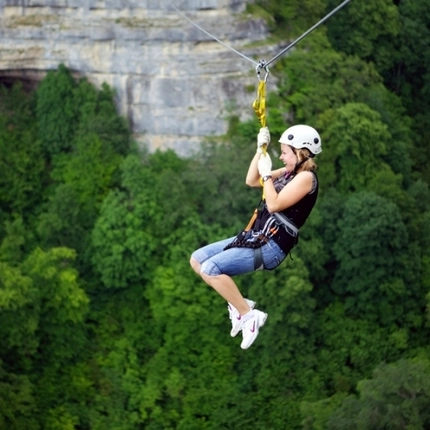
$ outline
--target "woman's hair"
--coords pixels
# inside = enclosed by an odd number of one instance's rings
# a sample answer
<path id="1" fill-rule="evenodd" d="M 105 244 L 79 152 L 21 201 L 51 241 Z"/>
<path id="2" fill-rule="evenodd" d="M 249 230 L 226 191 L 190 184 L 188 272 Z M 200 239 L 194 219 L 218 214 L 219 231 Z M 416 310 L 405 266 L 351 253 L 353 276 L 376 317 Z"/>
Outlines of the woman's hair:
<path id="1" fill-rule="evenodd" d="M 317 168 L 317 164 L 315 162 L 313 158 L 313 154 L 306 148 L 296 149 L 297 148 L 292 148 L 297 158 L 299 164 L 302 160 L 304 160 L 299 169 L 299 171 L 309 171 L 314 170 Z"/>

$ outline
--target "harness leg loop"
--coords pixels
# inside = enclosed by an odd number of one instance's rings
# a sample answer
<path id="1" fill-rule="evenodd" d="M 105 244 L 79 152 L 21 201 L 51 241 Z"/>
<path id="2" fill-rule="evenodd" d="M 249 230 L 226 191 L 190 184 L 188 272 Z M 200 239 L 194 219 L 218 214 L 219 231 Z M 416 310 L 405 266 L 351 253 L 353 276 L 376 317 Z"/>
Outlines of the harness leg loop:
<path id="1" fill-rule="evenodd" d="M 260 247 L 254 249 L 254 270 L 263 270 L 264 268 L 264 264 L 262 254 L 262 248 Z"/>

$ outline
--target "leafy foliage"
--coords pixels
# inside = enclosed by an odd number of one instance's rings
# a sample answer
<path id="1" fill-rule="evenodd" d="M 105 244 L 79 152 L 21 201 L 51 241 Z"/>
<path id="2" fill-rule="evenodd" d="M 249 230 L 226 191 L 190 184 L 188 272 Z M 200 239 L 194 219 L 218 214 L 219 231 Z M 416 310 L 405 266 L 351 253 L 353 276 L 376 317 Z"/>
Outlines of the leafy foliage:
<path id="1" fill-rule="evenodd" d="M 76 85 L 71 73 L 64 65 L 60 65 L 57 71 L 50 71 L 42 82 L 37 92 L 36 105 L 36 109 L 38 133 L 41 139 L 43 148 L 47 155 L 51 155 L 70 150 L 77 123 L 77 107 L 74 102 L 73 95 Z"/>
<path id="2" fill-rule="evenodd" d="M 17 84 L 8 93 L 4 88 L 0 88 L 0 162 L 2 173 L 0 181 L 0 210 L 6 214 L 22 214 L 36 205 L 43 195 L 43 189 L 46 173 L 44 169 L 45 161 L 43 155 L 41 144 L 37 137 L 35 124 L 28 119 L 32 114 L 32 98 L 24 94 L 21 86 Z"/>
<path id="3" fill-rule="evenodd" d="M 394 59 L 393 53 L 397 46 L 396 41 L 401 29 L 400 18 L 400 12 L 394 3 L 389 0 L 377 0 L 372 2 L 352 2 L 340 12 L 333 17 L 328 29 L 328 36 L 334 48 L 338 51 L 351 55 L 357 56 L 367 61 L 372 61 L 376 66 L 379 72 L 383 72 L 393 65 Z M 328 0 L 327 5 L 329 10 L 333 10 L 339 3 L 333 0 Z"/>
<path id="4" fill-rule="evenodd" d="M 209 242 L 234 235 L 245 226 L 262 193 L 244 186 L 244 176 L 255 149 L 256 121 L 242 122 L 233 114 L 227 135 L 204 142 L 199 153 L 183 159 L 172 151 L 150 153 L 133 147 L 127 121 L 116 114 L 114 90 L 105 85 L 97 89 L 84 79 L 76 79 L 64 65 L 48 73 L 34 93 L 26 94 L 22 87 L 1 88 L 0 111 L 0 338 L 0 427 L 11 429 L 127 430 L 268 428 L 297 430 L 427 428 L 429 393 L 428 339 L 430 334 L 430 207 L 426 79 L 429 9 L 424 2 L 378 0 L 374 3 L 353 2 L 272 67 L 279 87 L 268 98 L 268 122 L 273 138 L 269 150 L 277 167 L 277 138 L 290 123 L 308 123 L 320 129 L 324 148 L 317 160 L 321 196 L 290 257 L 275 271 L 256 273 L 236 278 L 240 290 L 270 314 L 253 348 L 242 352 L 239 339 L 230 339 L 226 305 L 187 265 L 192 251 Z M 263 0 L 254 10 L 262 9 L 278 36 L 290 40 L 300 35 L 336 5 L 330 0 L 276 2 Z"/>
<path id="5" fill-rule="evenodd" d="M 274 29 L 281 31 L 288 37 L 292 35 L 297 37 L 318 21 L 322 17 L 324 10 L 324 2 L 321 0 L 306 0 L 302 1 L 294 0 L 284 3 L 281 5 L 275 0 L 260 0 L 258 3 L 268 12 L 272 14 L 276 25 Z"/>
<path id="6" fill-rule="evenodd" d="M 326 150 L 321 157 L 321 177 L 325 187 L 335 186 L 340 192 L 347 193 L 365 189 L 376 171 L 384 171 L 390 169 L 383 161 L 383 157 L 387 152 L 387 148 L 390 137 L 387 128 L 381 121 L 379 115 L 364 104 L 349 103 L 334 111 L 326 111 L 320 118 L 321 127 L 324 131 L 322 137 L 328 142 Z"/>
<path id="7" fill-rule="evenodd" d="M 428 360 L 401 360 L 392 364 L 382 364 L 375 369 L 372 379 L 362 381 L 358 384 L 359 398 L 349 397 L 343 401 L 342 405 L 328 421 L 328 428 L 333 430 L 346 428 L 357 429 L 361 428 L 374 429 L 388 428 L 393 429 L 409 428 L 418 430 L 427 428 L 430 423 L 430 414 L 428 408 L 430 397 L 430 369 Z"/>
<path id="8" fill-rule="evenodd" d="M 275 106 L 280 103 L 282 108 L 291 115 L 295 123 L 308 122 L 315 123 L 317 115 L 329 109 L 336 109 L 347 103 L 356 101 L 365 96 L 370 89 L 381 81 L 381 77 L 377 73 L 373 66 L 353 56 L 348 56 L 332 50 L 321 44 L 315 44 L 315 52 L 310 56 L 307 51 L 298 51 L 279 61 L 284 71 L 280 79 L 279 97 L 275 97 L 269 102 Z"/>

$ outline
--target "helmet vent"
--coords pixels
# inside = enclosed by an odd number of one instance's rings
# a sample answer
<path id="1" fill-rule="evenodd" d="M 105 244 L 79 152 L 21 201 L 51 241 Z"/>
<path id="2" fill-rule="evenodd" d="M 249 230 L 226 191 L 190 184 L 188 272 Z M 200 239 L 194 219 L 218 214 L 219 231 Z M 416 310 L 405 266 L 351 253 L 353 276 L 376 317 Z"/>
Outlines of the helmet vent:
<path id="1" fill-rule="evenodd" d="M 314 142 L 315 144 L 319 143 L 319 139 L 318 138 L 314 138 Z"/>
<path id="2" fill-rule="evenodd" d="M 293 140 L 294 138 L 295 137 L 291 134 L 289 135 L 288 136 L 288 140 Z"/>

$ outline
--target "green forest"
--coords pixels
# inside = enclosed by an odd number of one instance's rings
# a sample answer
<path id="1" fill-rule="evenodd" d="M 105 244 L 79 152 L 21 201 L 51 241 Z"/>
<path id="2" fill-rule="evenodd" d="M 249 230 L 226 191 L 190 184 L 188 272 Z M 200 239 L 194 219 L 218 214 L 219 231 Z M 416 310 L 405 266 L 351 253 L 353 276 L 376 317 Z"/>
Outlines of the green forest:
<path id="1" fill-rule="evenodd" d="M 218 138 L 208 137 L 197 152 L 184 158 L 171 151 L 150 152 L 134 143 L 127 118 L 119 116 L 115 103 L 115 87 L 96 88 L 84 78 L 76 78 L 62 63 L 29 92 L 18 82 L 0 88 L 0 429 L 10 430 L 426 430 L 430 425 L 430 0 L 354 0 L 275 63 L 268 81 L 267 120 L 273 143 L 268 147 L 277 168 L 278 138 L 289 125 L 304 123 L 315 127 L 321 134 L 323 151 L 317 158 L 320 193 L 317 205 L 301 231 L 299 244 L 277 270 L 253 273 L 235 278 L 244 296 L 254 299 L 270 316 L 250 350 L 242 351 L 239 337 L 232 340 L 226 303 L 190 269 L 189 255 L 201 245 L 237 234 L 247 223 L 262 193 L 245 185 L 246 170 L 255 150 L 259 125 L 256 118 L 242 123 L 238 111 L 230 113 L 228 134 Z M 338 5 L 339 0 L 259 0 L 245 12 L 266 19 L 274 40 L 293 41 Z"/>

